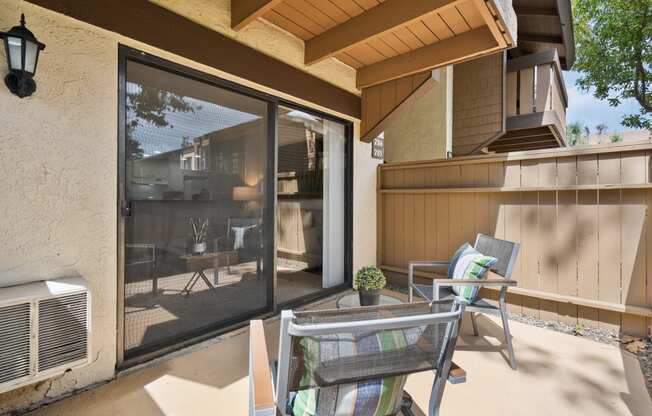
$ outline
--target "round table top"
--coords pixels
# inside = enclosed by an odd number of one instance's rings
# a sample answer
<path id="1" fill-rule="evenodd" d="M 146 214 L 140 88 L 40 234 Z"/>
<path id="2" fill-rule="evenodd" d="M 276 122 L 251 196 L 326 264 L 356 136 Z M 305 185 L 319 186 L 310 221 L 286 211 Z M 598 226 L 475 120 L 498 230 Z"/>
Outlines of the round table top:
<path id="1" fill-rule="evenodd" d="M 360 307 L 358 291 L 350 294 L 342 296 L 337 300 L 336 305 L 338 309 L 343 308 L 347 308 Z M 389 305 L 400 304 L 404 303 L 402 300 L 393 296 L 381 294 L 380 296 L 379 305 Z"/>

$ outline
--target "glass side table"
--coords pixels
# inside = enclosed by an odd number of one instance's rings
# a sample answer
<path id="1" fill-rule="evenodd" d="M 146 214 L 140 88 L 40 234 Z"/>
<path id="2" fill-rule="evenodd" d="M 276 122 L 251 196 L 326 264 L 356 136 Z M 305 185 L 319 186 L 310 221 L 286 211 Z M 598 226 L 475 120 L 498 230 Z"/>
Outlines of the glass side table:
<path id="1" fill-rule="evenodd" d="M 337 309 L 345 308 L 349 308 L 360 307 L 359 296 L 357 292 L 355 292 L 350 294 L 342 296 L 337 300 L 336 305 Z M 405 302 L 400 299 L 390 295 L 381 294 L 380 297 L 379 305 L 388 305 L 401 304 Z"/>

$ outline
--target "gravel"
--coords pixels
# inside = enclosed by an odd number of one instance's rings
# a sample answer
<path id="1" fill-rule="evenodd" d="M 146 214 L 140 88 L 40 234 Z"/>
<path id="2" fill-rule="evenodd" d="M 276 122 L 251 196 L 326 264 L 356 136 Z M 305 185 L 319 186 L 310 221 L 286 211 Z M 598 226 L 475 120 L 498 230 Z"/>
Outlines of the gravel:
<path id="1" fill-rule="evenodd" d="M 563 333 L 588 339 L 605 344 L 616 346 L 631 353 L 628 349 L 632 347 L 634 342 L 639 346 L 638 353 L 633 354 L 638 358 L 641 370 L 646 381 L 646 385 L 651 398 L 652 398 L 652 339 L 643 339 L 626 336 L 621 336 L 616 332 L 603 329 L 584 327 L 580 325 L 574 326 L 555 321 L 547 321 L 524 315 L 510 313 L 509 315 L 511 320 L 533 326 L 552 330 Z M 403 293 L 407 293 L 407 288 L 389 284 L 387 289 Z"/>

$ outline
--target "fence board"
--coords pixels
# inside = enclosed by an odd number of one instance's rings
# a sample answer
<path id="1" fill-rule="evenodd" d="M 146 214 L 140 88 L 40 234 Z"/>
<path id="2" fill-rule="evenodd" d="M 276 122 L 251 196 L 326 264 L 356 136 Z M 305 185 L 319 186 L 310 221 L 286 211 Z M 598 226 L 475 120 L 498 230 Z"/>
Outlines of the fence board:
<path id="1" fill-rule="evenodd" d="M 617 303 L 621 303 L 620 283 L 620 209 L 620 190 L 600 191 L 599 196 L 598 219 L 599 260 L 598 279 L 598 299 L 602 301 Z"/>
<path id="2" fill-rule="evenodd" d="M 558 264 L 558 276 L 559 280 L 558 293 L 564 295 L 577 296 L 577 216 L 576 191 L 566 191 L 558 193 L 558 210 L 556 248 Z"/>
<path id="3" fill-rule="evenodd" d="M 582 298 L 596 300 L 598 299 L 598 260 L 599 256 L 598 247 L 598 208 L 597 191 L 578 191 L 577 224 L 577 229 L 576 233 L 578 254 L 578 296 Z M 597 313 L 595 317 L 597 321 Z"/>
<path id="4" fill-rule="evenodd" d="M 652 199 L 652 189 L 645 187 L 650 180 L 650 157 L 652 146 L 615 146 L 587 151 L 559 151 L 535 157 L 536 152 L 521 154 L 515 159 L 498 159 L 492 156 L 444 160 L 425 163 L 380 165 L 379 226 L 379 263 L 399 272 L 405 269 L 407 260 L 430 259 L 447 260 L 461 243 L 473 241 L 477 232 L 520 242 L 521 251 L 513 273 L 520 285 L 508 297 L 510 311 L 575 325 L 594 326 L 640 335 L 650 330 L 652 307 L 652 221 L 648 220 Z M 492 299 L 497 292 L 483 290 Z"/>

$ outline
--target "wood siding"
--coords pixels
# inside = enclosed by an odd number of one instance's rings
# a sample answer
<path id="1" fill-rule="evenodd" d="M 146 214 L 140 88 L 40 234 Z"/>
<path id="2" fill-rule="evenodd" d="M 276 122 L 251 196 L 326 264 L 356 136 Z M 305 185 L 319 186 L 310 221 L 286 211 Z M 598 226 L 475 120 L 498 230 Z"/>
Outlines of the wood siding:
<path id="1" fill-rule="evenodd" d="M 651 144 L 588 147 L 580 150 L 563 149 L 513 153 L 508 155 L 466 157 L 439 161 L 383 165 L 379 167 L 378 262 L 389 273 L 404 282 L 408 260 L 446 260 L 464 242 L 472 242 L 478 232 L 519 242 L 522 246 L 513 275 L 520 285 L 513 289 L 508 299 L 512 311 L 544 319 L 621 330 L 626 333 L 644 335 L 650 328 L 652 313 L 652 219 L 649 214 L 652 205 Z M 492 298 L 497 292 L 489 290 L 485 294 Z M 422 277 L 432 277 L 427 272 Z"/>
<path id="2" fill-rule="evenodd" d="M 503 103 L 504 89 L 503 85 L 504 75 L 503 54 L 500 53 L 460 64 L 454 65 L 453 82 L 453 152 L 454 156 L 468 155 L 499 133 L 503 131 L 504 119 Z"/>

